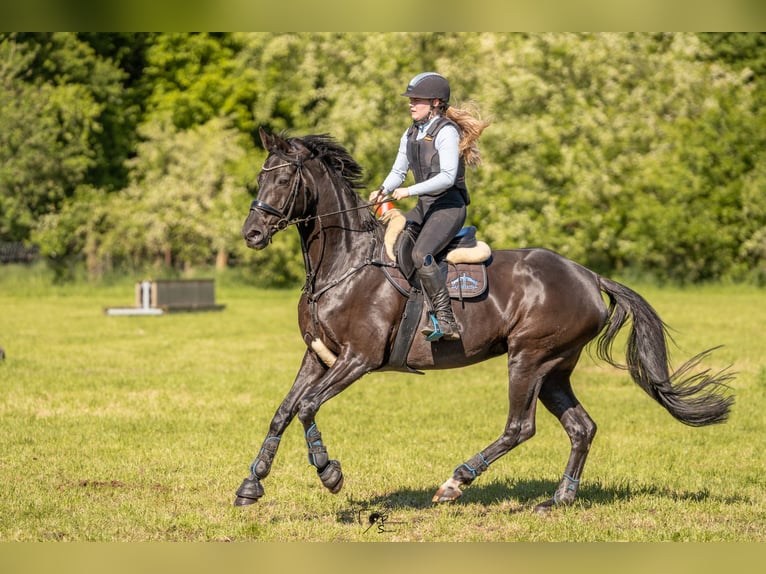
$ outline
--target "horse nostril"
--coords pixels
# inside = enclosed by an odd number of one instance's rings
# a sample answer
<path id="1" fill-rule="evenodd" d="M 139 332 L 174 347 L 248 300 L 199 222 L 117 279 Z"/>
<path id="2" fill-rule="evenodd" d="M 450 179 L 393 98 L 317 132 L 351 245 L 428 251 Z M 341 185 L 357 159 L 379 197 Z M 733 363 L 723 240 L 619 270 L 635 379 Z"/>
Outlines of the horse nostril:
<path id="1" fill-rule="evenodd" d="M 263 235 L 261 231 L 256 228 L 252 228 L 243 233 L 245 240 L 250 244 L 256 244 L 260 242 Z"/>

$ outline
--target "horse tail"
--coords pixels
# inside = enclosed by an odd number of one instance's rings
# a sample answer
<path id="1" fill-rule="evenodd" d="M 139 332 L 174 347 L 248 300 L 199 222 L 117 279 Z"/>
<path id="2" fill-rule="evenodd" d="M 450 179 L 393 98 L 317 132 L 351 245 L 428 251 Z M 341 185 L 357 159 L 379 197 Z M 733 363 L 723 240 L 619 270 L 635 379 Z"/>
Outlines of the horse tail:
<path id="1" fill-rule="evenodd" d="M 615 367 L 627 369 L 635 382 L 675 418 L 685 424 L 696 427 L 726 422 L 734 399 L 728 392 L 727 382 L 734 378 L 734 374 L 725 370 L 712 375 L 709 369 L 694 374 L 695 369 L 715 348 L 700 353 L 689 360 L 674 372 L 670 372 L 667 342 L 670 338 L 666 325 L 656 312 L 642 296 L 625 286 L 599 276 L 600 289 L 609 297 L 608 319 L 597 342 L 597 355 Z M 632 328 L 626 344 L 626 365 L 619 364 L 612 359 L 612 346 L 619 331 L 628 321 L 632 317 Z"/>

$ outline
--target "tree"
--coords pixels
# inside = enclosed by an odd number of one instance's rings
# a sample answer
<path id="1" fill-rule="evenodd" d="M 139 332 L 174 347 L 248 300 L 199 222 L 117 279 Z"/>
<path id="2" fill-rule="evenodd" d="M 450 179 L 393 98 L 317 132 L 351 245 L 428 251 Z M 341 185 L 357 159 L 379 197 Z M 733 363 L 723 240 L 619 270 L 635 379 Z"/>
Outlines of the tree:
<path id="1" fill-rule="evenodd" d="M 151 86 L 144 80 L 144 70 L 147 64 L 147 52 L 157 37 L 157 33 L 92 33 L 80 32 L 75 36 L 91 48 L 99 61 L 119 70 L 119 77 L 104 85 L 102 81 L 94 97 L 105 105 L 98 121 L 102 127 L 95 135 L 97 149 L 101 150 L 101 159 L 88 175 L 88 183 L 110 190 L 120 189 L 126 185 L 129 177 L 126 160 L 133 156 L 138 138 L 137 128 L 143 121 Z"/>
<path id="2" fill-rule="evenodd" d="M 739 267 L 742 234 L 751 234 L 765 223 L 744 216 L 743 181 L 756 163 L 764 142 L 762 120 L 753 114 L 752 91 L 746 76 L 719 65 L 700 62 L 698 57 L 705 49 L 696 35 L 598 34 L 546 34 L 527 36 L 488 36 L 484 57 L 495 71 L 484 86 L 491 108 L 506 110 L 486 140 L 490 167 L 482 171 L 481 185 L 487 196 L 472 210 L 495 245 L 540 245 L 550 247 L 601 271 L 626 269 L 674 280 L 702 280 L 725 276 Z"/>
<path id="3" fill-rule="evenodd" d="M 0 239 L 12 241 L 26 240 L 37 219 L 45 213 L 58 209 L 62 203 L 85 178 L 87 173 L 96 164 L 96 157 L 89 144 L 91 135 L 98 129 L 97 120 L 100 108 L 83 85 L 65 83 L 54 85 L 29 78 L 31 63 L 38 54 L 34 48 L 17 41 L 13 35 L 3 35 L 0 41 L 0 60 L 4 62 L 0 72 L 0 142 Z"/>
<path id="4" fill-rule="evenodd" d="M 112 161 L 109 148 L 103 147 L 104 115 L 107 108 L 119 107 L 121 72 L 108 62 L 98 58 L 91 49 L 72 34 L 0 34 L 0 109 L 0 191 L 0 240 L 25 241 L 40 217 L 47 213 L 57 212 L 80 185 L 92 182 L 102 183 L 108 181 Z"/>
<path id="5" fill-rule="evenodd" d="M 35 236 L 45 255 L 59 258 L 84 257 L 91 277 L 95 278 L 116 266 L 137 271 L 151 264 L 187 271 L 196 266 L 205 266 L 217 262 L 224 267 L 229 252 L 235 250 L 235 243 L 240 242 L 238 228 L 241 224 L 242 210 L 247 203 L 245 187 L 237 183 L 238 163 L 248 160 L 249 149 L 243 142 L 243 136 L 223 119 L 218 118 L 186 130 L 177 130 L 169 120 L 152 122 L 143 127 L 141 133 L 144 140 L 138 147 L 136 157 L 130 161 L 131 182 L 124 190 L 107 195 L 91 188 L 81 188 L 68 209 L 44 217 Z"/>
<path id="6" fill-rule="evenodd" d="M 480 140 L 485 165 L 468 176 L 473 199 L 469 219 L 496 249 L 532 245 L 552 248 L 599 271 L 641 274 L 679 281 L 766 276 L 766 196 L 763 192 L 766 140 L 763 35 L 654 34 L 350 33 L 233 33 L 229 34 L 75 35 L 4 35 L 0 95 L 4 107 L 0 137 L 0 191 L 0 237 L 24 237 L 44 213 L 63 213 L 45 218 L 39 237 L 48 252 L 79 254 L 92 268 L 164 262 L 176 269 L 228 258 L 246 274 L 279 285 L 303 279 L 296 234 L 279 233 L 269 251 L 247 251 L 237 235 L 264 152 L 258 146 L 257 130 L 332 134 L 364 167 L 370 189 L 385 178 L 408 120 L 404 87 L 412 76 L 426 70 L 440 71 L 450 79 L 454 106 L 476 101 L 483 116 L 492 122 Z M 103 205 L 105 213 L 85 222 L 69 202 L 98 213 Z M 122 135 L 108 159 L 107 133 Z M 55 225 L 73 230 L 69 236 L 53 232 Z M 119 124 L 120 101 L 125 102 L 126 120 Z"/>

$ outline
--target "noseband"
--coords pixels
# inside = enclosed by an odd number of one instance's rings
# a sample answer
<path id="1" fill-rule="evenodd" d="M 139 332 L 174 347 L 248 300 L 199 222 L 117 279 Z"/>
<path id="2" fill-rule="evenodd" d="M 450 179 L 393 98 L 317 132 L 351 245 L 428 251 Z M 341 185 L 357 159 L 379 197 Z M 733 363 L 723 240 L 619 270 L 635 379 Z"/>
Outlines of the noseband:
<path id="1" fill-rule="evenodd" d="M 283 163 L 270 167 L 262 167 L 262 171 L 271 171 L 282 168 L 291 166 L 295 166 L 297 170 L 293 180 L 293 184 L 290 193 L 281 210 L 274 207 L 262 201 L 256 199 L 251 202 L 250 211 L 259 210 L 265 213 L 279 218 L 276 224 L 271 226 L 272 233 L 283 230 L 291 224 L 299 222 L 301 220 L 291 220 L 290 217 L 294 210 L 298 192 L 302 179 L 302 171 L 303 163 L 301 159 L 296 160 L 298 161 L 288 160 Z M 289 209 L 287 213 L 284 212 Z"/>

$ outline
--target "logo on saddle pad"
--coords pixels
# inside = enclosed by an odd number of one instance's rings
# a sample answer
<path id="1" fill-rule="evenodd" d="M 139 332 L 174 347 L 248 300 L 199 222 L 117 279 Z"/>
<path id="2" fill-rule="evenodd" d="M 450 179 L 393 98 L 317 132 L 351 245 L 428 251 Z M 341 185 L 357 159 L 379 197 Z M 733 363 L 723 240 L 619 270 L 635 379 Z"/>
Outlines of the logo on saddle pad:
<path id="1" fill-rule="evenodd" d="M 476 292 L 479 288 L 479 281 L 463 273 L 448 284 L 448 288 L 451 290 L 469 292 Z"/>
<path id="2" fill-rule="evenodd" d="M 459 299 L 476 297 L 482 295 L 487 287 L 486 266 L 478 264 L 458 264 L 456 265 L 450 265 L 448 269 L 446 281 L 450 297 Z"/>
<path id="3" fill-rule="evenodd" d="M 462 299 L 479 297 L 487 290 L 487 279 L 486 266 L 491 260 L 491 250 L 487 244 L 476 240 L 476 227 L 468 227 L 463 229 L 442 253 L 443 260 L 439 264 L 446 273 L 446 284 L 451 298 Z M 393 209 L 383 215 L 386 225 L 386 232 L 381 252 L 382 262 L 395 262 L 394 266 L 383 265 L 382 269 L 389 281 L 405 296 L 409 296 L 411 286 L 409 280 L 414 274 L 415 269 L 412 261 L 411 252 L 416 237 L 406 228 L 406 220 L 399 210 Z"/>

